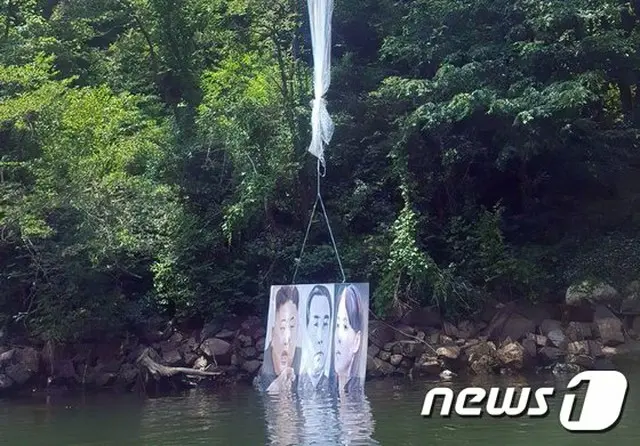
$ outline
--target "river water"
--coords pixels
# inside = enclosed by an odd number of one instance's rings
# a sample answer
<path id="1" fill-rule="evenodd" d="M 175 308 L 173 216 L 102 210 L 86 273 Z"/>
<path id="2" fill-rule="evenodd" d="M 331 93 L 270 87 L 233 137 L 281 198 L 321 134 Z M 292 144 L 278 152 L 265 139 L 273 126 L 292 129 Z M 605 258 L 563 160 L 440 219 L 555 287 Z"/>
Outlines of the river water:
<path id="1" fill-rule="evenodd" d="M 568 433 L 558 421 L 561 392 L 550 399 L 550 414 L 543 418 L 445 418 L 438 416 L 427 418 L 420 415 L 426 391 L 439 383 L 424 381 L 410 381 L 402 378 L 371 381 L 367 383 L 365 398 L 349 403 L 338 404 L 334 401 L 300 401 L 284 398 L 268 398 L 257 393 L 252 387 L 241 385 L 215 390 L 195 390 L 180 396 L 148 399 L 130 395 L 112 395 L 64 397 L 60 396 L 42 396 L 0 401 L 0 445 L 154 445 L 347 445 L 518 445 L 581 446 L 585 445 L 622 446 L 640 445 L 640 362 L 628 362 L 617 365 L 629 381 L 628 399 L 621 420 L 613 430 L 600 434 Z M 487 380 L 449 382 L 454 389 L 471 385 L 488 386 L 524 385 L 533 387 L 552 386 L 564 389 L 570 377 L 536 376 L 527 378 L 497 377 Z"/>

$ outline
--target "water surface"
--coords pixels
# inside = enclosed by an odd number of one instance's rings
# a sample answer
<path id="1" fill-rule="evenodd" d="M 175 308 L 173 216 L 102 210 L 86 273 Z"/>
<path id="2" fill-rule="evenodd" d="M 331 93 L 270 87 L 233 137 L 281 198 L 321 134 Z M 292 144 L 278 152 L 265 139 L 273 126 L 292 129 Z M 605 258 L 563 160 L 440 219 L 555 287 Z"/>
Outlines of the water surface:
<path id="1" fill-rule="evenodd" d="M 422 417 L 420 413 L 426 391 L 438 383 L 425 381 L 413 382 L 400 378 L 367 382 L 366 398 L 346 403 L 324 399 L 302 401 L 288 398 L 269 398 L 259 394 L 250 386 L 241 385 L 215 390 L 195 390 L 181 396 L 145 399 L 130 395 L 111 395 L 66 397 L 54 396 L 0 401 L 0 443 L 10 445 L 155 445 L 344 445 L 478 445 L 623 446 L 640 445 L 640 363 L 625 363 L 618 367 L 629 379 L 630 390 L 622 419 L 614 429 L 604 434 L 576 434 L 565 431 L 558 421 L 562 393 L 550 399 L 550 415 L 544 418 L 460 418 Z M 526 378 L 495 377 L 490 380 L 462 381 L 449 383 L 454 389 L 471 385 L 490 386 L 522 385 L 564 387 L 570 377 L 535 376 Z"/>

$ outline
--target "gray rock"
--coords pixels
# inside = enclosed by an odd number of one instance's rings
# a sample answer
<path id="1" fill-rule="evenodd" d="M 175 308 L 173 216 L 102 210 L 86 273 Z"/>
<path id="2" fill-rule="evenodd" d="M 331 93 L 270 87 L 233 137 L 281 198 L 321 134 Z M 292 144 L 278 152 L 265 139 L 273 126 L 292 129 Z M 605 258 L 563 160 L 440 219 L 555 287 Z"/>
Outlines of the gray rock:
<path id="1" fill-rule="evenodd" d="M 437 349 L 436 352 L 437 356 L 442 359 L 457 360 L 460 356 L 461 351 L 459 347 L 455 346 L 445 346 Z"/>
<path id="2" fill-rule="evenodd" d="M 418 358 L 415 362 L 412 371 L 412 376 L 438 376 L 441 370 L 441 366 L 439 362 L 436 357 L 430 355 L 425 353 Z"/>
<path id="3" fill-rule="evenodd" d="M 498 359 L 501 365 L 510 369 L 518 370 L 522 369 L 524 365 L 525 355 L 525 351 L 522 345 L 517 342 L 512 342 L 498 349 L 497 354 Z"/>
<path id="4" fill-rule="evenodd" d="M 591 356 L 583 354 L 578 355 L 574 355 L 570 354 L 571 355 L 567 355 L 567 363 L 571 364 L 575 364 L 579 366 L 584 369 L 593 369 L 595 364 L 595 359 Z"/>
<path id="5" fill-rule="evenodd" d="M 528 333 L 525 338 L 534 342 L 536 346 L 541 347 L 542 347 L 546 346 L 548 342 L 548 338 L 547 337 L 543 335 L 539 335 L 531 333 Z"/>
<path id="6" fill-rule="evenodd" d="M 561 329 L 555 329 L 548 332 L 547 336 L 552 345 L 563 350 L 566 349 L 567 343 L 568 345 L 568 340 L 566 336 Z"/>
<path id="7" fill-rule="evenodd" d="M 557 347 L 546 346 L 541 348 L 538 355 L 542 360 L 545 364 L 551 364 L 556 362 L 563 357 L 563 352 Z"/>
<path id="8" fill-rule="evenodd" d="M 186 352 L 184 353 L 183 354 L 183 358 L 184 362 L 187 367 L 192 367 L 196 360 L 197 360 L 198 356 L 196 353 L 192 352 Z"/>
<path id="9" fill-rule="evenodd" d="M 426 346 L 422 342 L 416 341 L 403 341 L 402 344 L 402 354 L 406 357 L 410 358 L 414 358 L 421 355 L 425 350 Z"/>
<path id="10" fill-rule="evenodd" d="M 534 340 L 530 339 L 524 339 L 522 342 L 522 347 L 524 348 L 525 356 L 525 363 L 529 363 L 534 362 L 537 357 L 537 346 Z"/>
<path id="11" fill-rule="evenodd" d="M 488 339 L 500 343 L 509 338 L 514 341 L 518 341 L 524 337 L 527 333 L 535 331 L 536 325 L 533 321 L 513 311 L 513 306 L 508 306 L 499 310 L 489 324 L 485 331 Z"/>
<path id="12" fill-rule="evenodd" d="M 251 347 L 253 344 L 253 340 L 251 336 L 243 334 L 239 334 L 237 339 L 242 347 Z"/>
<path id="13" fill-rule="evenodd" d="M 129 386 L 135 383 L 138 377 L 139 372 L 138 368 L 131 364 L 123 364 L 123 365 L 119 373 L 118 372 L 117 384 L 124 386 Z"/>
<path id="14" fill-rule="evenodd" d="M 396 344 L 395 342 L 388 342 L 384 344 L 382 348 L 384 351 L 391 352 L 393 348 Z"/>
<path id="15" fill-rule="evenodd" d="M 14 386 L 14 381 L 8 376 L 5 374 L 0 374 L 0 391 L 9 389 Z"/>
<path id="16" fill-rule="evenodd" d="M 439 343 L 442 345 L 447 346 L 452 345 L 456 345 L 456 344 L 452 337 L 449 336 L 444 334 L 441 334 L 439 338 Z"/>
<path id="17" fill-rule="evenodd" d="M 106 387 L 112 385 L 116 380 L 118 376 L 114 373 L 101 371 L 95 374 L 95 384 L 100 387 Z"/>
<path id="18" fill-rule="evenodd" d="M 597 303 L 614 303 L 620 301 L 620 296 L 617 290 L 610 285 L 605 283 L 597 283 L 588 281 L 584 281 L 581 283 L 572 285 L 566 290 L 565 301 L 567 305 L 577 306 L 590 303 L 596 304 Z"/>
<path id="19" fill-rule="evenodd" d="M 539 329 L 540 327 L 540 333 L 545 336 L 548 337 L 548 333 L 552 331 L 558 330 L 562 331 L 562 324 L 560 321 L 551 319 L 546 319 L 541 322 Z"/>
<path id="20" fill-rule="evenodd" d="M 223 330 L 216 334 L 215 337 L 216 338 L 224 340 L 229 340 L 233 339 L 236 335 L 236 331 L 235 331 L 228 329 L 223 329 Z"/>
<path id="21" fill-rule="evenodd" d="M 32 370 L 28 369 L 24 363 L 18 363 L 14 364 L 10 364 L 5 370 L 5 374 L 12 380 L 17 384 L 21 386 L 28 382 L 35 374 Z"/>
<path id="22" fill-rule="evenodd" d="M 262 362 L 258 360 L 251 360 L 244 362 L 242 365 L 242 369 L 244 370 L 251 375 L 255 374 L 260 368 L 262 364 Z"/>
<path id="23" fill-rule="evenodd" d="M 596 307 L 595 316 L 594 316 L 598 334 L 600 337 L 604 346 L 615 346 L 624 343 L 625 341 L 624 335 L 622 330 L 623 326 L 622 322 L 607 308 L 601 305 Z"/>
<path id="24" fill-rule="evenodd" d="M 472 372 L 478 375 L 488 375 L 493 374 L 498 366 L 498 362 L 496 358 L 492 356 L 481 356 L 471 361 L 469 366 Z"/>
<path id="25" fill-rule="evenodd" d="M 582 369 L 579 365 L 575 364 L 561 363 L 556 363 L 552 369 L 552 373 L 556 375 L 572 374 L 576 374 L 582 371 Z"/>
<path id="26" fill-rule="evenodd" d="M 167 365 L 172 366 L 176 366 L 182 362 L 182 357 L 180 353 L 177 348 L 175 348 L 167 351 L 163 351 L 162 356 L 163 362 Z"/>
<path id="27" fill-rule="evenodd" d="M 369 344 L 374 345 L 382 349 L 386 344 L 394 340 L 395 334 L 393 329 L 383 322 L 374 320 L 369 322 Z"/>
<path id="28" fill-rule="evenodd" d="M 413 327 L 406 325 L 400 325 L 395 328 L 394 333 L 394 337 L 396 341 L 400 341 L 412 339 L 412 337 L 416 335 L 416 331 Z"/>
<path id="29" fill-rule="evenodd" d="M 465 350 L 465 353 L 468 358 L 469 366 L 472 372 L 473 372 L 477 375 L 481 375 L 492 374 L 498 366 L 497 351 L 495 344 L 489 341 L 481 341 L 478 343 L 471 346 Z"/>
<path id="30" fill-rule="evenodd" d="M 400 365 L 400 367 L 404 369 L 408 372 L 413 366 L 415 361 L 411 358 L 404 357 L 401 362 Z"/>
<path id="31" fill-rule="evenodd" d="M 374 345 L 369 345 L 368 348 L 368 355 L 374 357 L 376 357 L 380 351 L 380 349 L 378 346 Z"/>
<path id="32" fill-rule="evenodd" d="M 257 354 L 256 348 L 252 347 L 246 347 L 240 351 L 241 356 L 246 359 L 250 360 L 256 358 Z"/>
<path id="33" fill-rule="evenodd" d="M 200 340 L 208 339 L 214 337 L 216 333 L 220 332 L 223 325 L 215 321 L 212 321 L 205 324 L 202 329 L 200 335 Z"/>
<path id="34" fill-rule="evenodd" d="M 403 356 L 400 354 L 392 354 L 390 358 L 390 364 L 393 366 L 399 366 L 403 359 Z"/>
<path id="35" fill-rule="evenodd" d="M 264 352 L 265 346 L 265 338 L 260 338 L 256 343 L 256 349 L 260 352 Z"/>
<path id="36" fill-rule="evenodd" d="M 444 334 L 454 339 L 456 338 L 460 338 L 462 337 L 457 327 L 451 323 L 447 321 L 443 321 L 443 328 Z"/>
<path id="37" fill-rule="evenodd" d="M 200 370 L 204 370 L 208 367 L 208 362 L 206 358 L 201 356 L 196 359 L 192 366 L 195 369 Z"/>
<path id="38" fill-rule="evenodd" d="M 592 328 L 592 324 L 583 322 L 577 322 L 573 321 L 569 323 L 567 328 L 565 332 L 568 339 L 573 342 L 585 340 L 593 338 Z"/>
<path id="39" fill-rule="evenodd" d="M 380 359 L 384 361 L 389 362 L 391 357 L 391 352 L 382 350 L 382 351 L 379 352 L 378 356 Z"/>
<path id="40" fill-rule="evenodd" d="M 54 363 L 52 380 L 54 383 L 59 381 L 80 383 L 81 379 L 78 375 L 75 369 L 73 362 L 70 360 L 59 360 Z"/>
<path id="41" fill-rule="evenodd" d="M 10 349 L 0 354 L 0 368 L 4 367 L 7 364 L 13 359 L 16 350 L 14 349 Z"/>
<path id="42" fill-rule="evenodd" d="M 468 339 L 476 335 L 478 331 L 474 323 L 468 320 L 464 320 L 458 324 L 457 330 L 458 330 L 459 337 L 464 339 Z"/>
<path id="43" fill-rule="evenodd" d="M 201 348 L 204 353 L 211 358 L 228 354 L 231 348 L 231 344 L 219 338 L 211 338 L 206 340 L 202 343 Z"/>
<path id="44" fill-rule="evenodd" d="M 395 372 L 396 368 L 388 362 L 384 361 L 379 358 L 368 356 L 367 359 L 367 375 L 373 377 L 377 377 L 390 375 Z"/>

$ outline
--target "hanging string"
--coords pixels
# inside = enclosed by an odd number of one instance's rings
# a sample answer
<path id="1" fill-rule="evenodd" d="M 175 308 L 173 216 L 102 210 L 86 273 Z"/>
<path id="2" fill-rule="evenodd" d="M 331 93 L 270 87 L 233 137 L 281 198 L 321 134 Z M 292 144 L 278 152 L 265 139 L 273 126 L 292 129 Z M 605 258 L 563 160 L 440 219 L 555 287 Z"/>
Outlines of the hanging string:
<path id="1" fill-rule="evenodd" d="M 321 193 L 321 177 L 325 177 L 326 171 L 325 169 L 321 175 L 321 160 L 318 158 L 317 165 L 317 181 L 316 198 L 312 210 L 301 249 L 298 258 L 295 259 L 296 266 L 294 272 L 292 283 L 296 285 L 296 278 L 309 235 L 311 226 L 315 215 L 318 203 L 320 203 L 325 220 L 327 225 L 333 248 L 342 276 L 342 283 L 346 283 L 346 278 L 342 263 L 331 226 Z"/>

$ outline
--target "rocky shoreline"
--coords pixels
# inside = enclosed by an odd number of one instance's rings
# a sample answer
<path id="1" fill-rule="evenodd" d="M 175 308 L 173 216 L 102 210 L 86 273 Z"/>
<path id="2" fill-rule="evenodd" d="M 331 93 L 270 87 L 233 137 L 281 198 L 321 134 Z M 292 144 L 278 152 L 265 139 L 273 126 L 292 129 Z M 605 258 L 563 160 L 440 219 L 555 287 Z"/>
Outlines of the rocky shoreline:
<path id="1" fill-rule="evenodd" d="M 572 373 L 587 369 L 605 369 L 614 367 L 611 358 L 624 353 L 640 354 L 640 299 L 635 299 L 635 305 L 602 287 L 576 297 L 576 290 L 569 288 L 565 304 L 535 304 L 514 302 L 489 306 L 476 318 L 454 323 L 443 319 L 434 308 L 415 309 L 394 324 L 370 319 L 367 376 L 372 379 L 396 376 L 448 379 L 455 376 L 535 372 Z M 118 342 L 56 345 L 0 345 L 0 396 L 23 391 L 60 391 L 77 389 L 155 392 L 202 385 L 224 385 L 243 381 L 250 382 L 261 367 L 266 334 L 263 319 L 253 316 L 242 320 L 235 318 L 222 324 L 211 322 L 198 329 L 181 330 L 169 324 L 164 330 L 150 331 L 142 335 L 128 335 Z M 143 356 L 158 366 L 153 370 L 141 360 Z"/>

